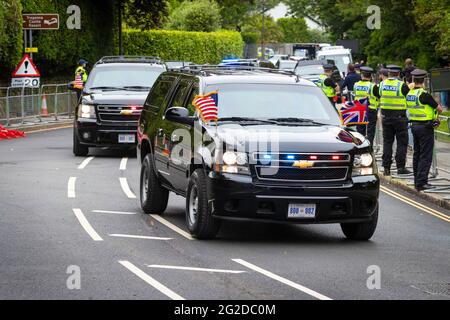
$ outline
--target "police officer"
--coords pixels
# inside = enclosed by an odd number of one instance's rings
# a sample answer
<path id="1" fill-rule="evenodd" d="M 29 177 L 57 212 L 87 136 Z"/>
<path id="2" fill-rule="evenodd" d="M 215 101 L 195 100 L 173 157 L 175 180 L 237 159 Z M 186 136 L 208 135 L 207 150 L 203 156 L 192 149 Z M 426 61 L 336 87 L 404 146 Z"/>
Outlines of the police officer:
<path id="1" fill-rule="evenodd" d="M 388 65 L 388 79 L 381 82 L 379 88 L 380 104 L 382 120 L 383 134 L 383 149 L 382 164 L 384 168 L 384 175 L 389 176 L 392 162 L 393 146 L 394 140 L 397 140 L 397 149 L 395 159 L 397 166 L 398 174 L 410 174 L 411 172 L 405 168 L 406 164 L 407 147 L 408 143 L 408 119 L 406 113 L 407 108 L 406 101 L 406 97 L 410 90 L 407 84 L 400 80 L 401 67 L 394 65 Z"/>
<path id="2" fill-rule="evenodd" d="M 75 77 L 74 88 L 76 89 L 77 95 L 77 99 L 80 100 L 81 95 L 88 78 L 88 74 L 86 70 L 86 67 L 88 62 L 84 59 L 80 59 L 78 63 L 78 65 L 75 72 Z M 77 83 L 77 79 L 79 75 L 80 76 L 83 83 L 82 85 Z"/>
<path id="3" fill-rule="evenodd" d="M 375 136 L 376 126 L 378 116 L 379 96 L 379 89 L 377 85 L 372 82 L 372 74 L 374 71 L 371 67 L 361 66 L 361 72 L 362 80 L 355 83 L 354 86 L 354 90 L 355 100 L 361 100 L 359 99 L 369 98 L 370 106 L 369 104 L 368 119 L 368 125 L 360 125 L 356 128 L 360 133 L 367 136 L 371 144 L 373 145 L 373 141 Z"/>
<path id="4" fill-rule="evenodd" d="M 412 80 L 414 84 L 414 88 L 409 92 L 406 98 L 408 111 L 408 116 L 411 123 L 411 128 L 414 140 L 414 152 L 413 159 L 414 181 L 416 190 L 421 191 L 432 188 L 428 183 L 428 176 L 432 161 L 434 142 L 434 131 L 433 122 L 436 120 L 438 113 L 442 112 L 442 108 L 429 93 L 425 91 L 423 87 L 427 72 L 420 69 L 416 69 L 411 72 Z"/>
<path id="5" fill-rule="evenodd" d="M 336 97 L 340 94 L 340 89 L 338 84 L 332 79 L 333 69 L 334 66 L 331 64 L 326 64 L 323 66 L 324 72 L 324 74 L 320 75 L 317 84 L 324 92 L 329 99 L 334 106 L 336 101 Z"/>

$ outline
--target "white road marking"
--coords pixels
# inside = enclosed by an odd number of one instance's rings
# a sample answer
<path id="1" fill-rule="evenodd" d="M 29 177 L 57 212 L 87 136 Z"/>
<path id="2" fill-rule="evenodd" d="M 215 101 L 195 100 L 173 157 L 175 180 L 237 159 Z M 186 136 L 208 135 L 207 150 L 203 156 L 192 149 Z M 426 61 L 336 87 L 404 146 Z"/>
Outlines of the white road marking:
<path id="1" fill-rule="evenodd" d="M 94 160 L 94 157 L 89 157 L 85 159 L 78 167 L 79 170 L 83 170 L 89 163 L 93 158 Z"/>
<path id="2" fill-rule="evenodd" d="M 287 285 L 303 292 L 320 300 L 332 300 L 332 299 L 313 290 L 308 288 L 289 280 L 275 274 L 271 272 L 261 268 L 246 261 L 241 259 L 231 259 L 234 261 L 268 277 Z"/>
<path id="3" fill-rule="evenodd" d="M 120 163 L 120 168 L 118 169 L 122 170 L 126 170 L 127 166 L 127 163 L 128 159 L 129 158 L 126 157 L 122 158 L 122 159 Z"/>
<path id="4" fill-rule="evenodd" d="M 119 178 L 119 179 L 122 189 L 127 196 L 128 198 L 132 199 L 136 199 L 136 197 L 134 193 L 131 190 L 129 186 L 126 178 L 122 177 Z"/>
<path id="5" fill-rule="evenodd" d="M 93 228 L 86 218 L 81 210 L 82 209 L 73 209 L 73 211 L 78 220 L 84 229 L 94 241 L 103 241 L 103 240 Z"/>
<path id="6" fill-rule="evenodd" d="M 172 240 L 173 238 L 156 237 L 148 236 L 133 235 L 119 234 L 109 234 L 109 236 L 114 237 L 131 238 L 141 239 L 158 240 L 166 241 L 168 240 Z"/>
<path id="7" fill-rule="evenodd" d="M 198 271 L 207 272 L 226 273 L 231 273 L 236 274 L 241 273 L 245 273 L 246 271 L 233 270 L 217 269 L 200 268 L 192 267 L 173 266 L 165 265 L 148 265 L 148 267 L 153 268 L 173 269 L 181 270 Z"/>
<path id="8" fill-rule="evenodd" d="M 106 213 L 110 214 L 125 215 L 134 215 L 138 213 L 132 212 L 127 212 L 115 211 L 99 210 L 92 210 L 93 213 Z"/>
<path id="9" fill-rule="evenodd" d="M 159 222 L 163 224 L 174 231 L 186 238 L 190 240 L 195 240 L 189 233 L 181 229 L 175 225 L 158 215 L 150 214 L 150 216 Z"/>
<path id="10" fill-rule="evenodd" d="M 185 299 L 162 284 L 151 277 L 133 264 L 128 261 L 123 260 L 119 260 L 118 262 L 130 271 L 150 285 L 159 291 L 173 300 L 185 300 Z"/>
<path id="11" fill-rule="evenodd" d="M 68 185 L 67 194 L 68 198 L 74 198 L 76 197 L 75 190 L 76 177 L 70 177 L 68 181 Z"/>

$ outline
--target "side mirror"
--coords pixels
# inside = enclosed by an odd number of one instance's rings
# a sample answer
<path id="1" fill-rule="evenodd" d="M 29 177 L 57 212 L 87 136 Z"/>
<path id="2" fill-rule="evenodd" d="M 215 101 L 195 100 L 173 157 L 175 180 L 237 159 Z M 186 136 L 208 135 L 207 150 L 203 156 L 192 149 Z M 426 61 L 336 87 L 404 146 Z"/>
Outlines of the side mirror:
<path id="1" fill-rule="evenodd" d="M 189 116 L 189 112 L 188 109 L 181 107 L 173 107 L 168 109 L 165 113 L 164 118 L 169 121 L 188 125 L 193 125 L 195 121 L 195 117 L 193 117 Z"/>

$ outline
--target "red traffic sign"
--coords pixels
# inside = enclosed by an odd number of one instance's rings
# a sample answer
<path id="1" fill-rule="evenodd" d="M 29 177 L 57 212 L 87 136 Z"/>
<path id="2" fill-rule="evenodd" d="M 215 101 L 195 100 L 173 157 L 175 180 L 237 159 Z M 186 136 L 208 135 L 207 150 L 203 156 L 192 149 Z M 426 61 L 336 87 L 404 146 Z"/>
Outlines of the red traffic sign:
<path id="1" fill-rule="evenodd" d="M 23 14 L 23 29 L 35 29 L 33 30 L 51 29 L 55 30 L 59 29 L 59 14 Z"/>
<path id="2" fill-rule="evenodd" d="M 12 74 L 13 79 L 14 78 L 21 77 L 40 77 L 40 73 L 37 68 L 28 54 L 25 54 L 15 70 Z"/>

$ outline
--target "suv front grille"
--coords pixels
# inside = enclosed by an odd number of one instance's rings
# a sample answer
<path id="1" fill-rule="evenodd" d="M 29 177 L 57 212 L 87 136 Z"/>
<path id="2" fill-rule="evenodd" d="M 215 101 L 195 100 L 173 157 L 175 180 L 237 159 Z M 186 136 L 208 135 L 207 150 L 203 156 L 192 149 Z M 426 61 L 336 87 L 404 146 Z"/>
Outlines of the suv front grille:
<path id="1" fill-rule="evenodd" d="M 130 123 L 137 124 L 138 120 L 142 111 L 142 106 L 120 105 L 98 105 L 97 108 L 100 121 L 104 122 L 117 123 L 117 122 L 124 123 Z"/>
<path id="2" fill-rule="evenodd" d="M 255 164 L 254 169 L 259 180 L 285 181 L 304 182 L 311 182 L 342 181 L 346 179 L 350 167 L 351 155 L 344 153 L 282 153 L 270 154 L 268 159 L 263 156 L 267 153 L 255 153 L 251 156 Z M 293 166 L 296 162 L 305 163 L 310 167 Z"/>

